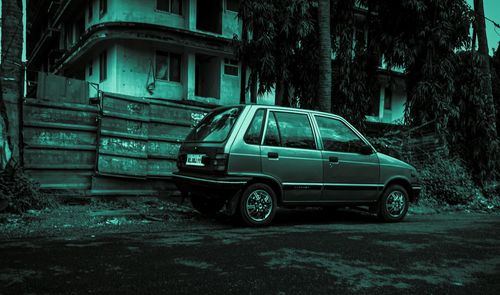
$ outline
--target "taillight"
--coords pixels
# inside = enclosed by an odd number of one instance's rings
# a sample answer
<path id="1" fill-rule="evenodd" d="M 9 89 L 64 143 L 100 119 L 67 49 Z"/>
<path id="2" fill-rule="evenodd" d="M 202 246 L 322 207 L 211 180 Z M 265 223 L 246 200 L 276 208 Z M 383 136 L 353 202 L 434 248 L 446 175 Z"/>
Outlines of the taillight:
<path id="1" fill-rule="evenodd" d="M 228 158 L 228 154 L 216 154 L 212 161 L 212 164 L 214 171 L 220 171 L 222 172 L 227 170 Z"/>

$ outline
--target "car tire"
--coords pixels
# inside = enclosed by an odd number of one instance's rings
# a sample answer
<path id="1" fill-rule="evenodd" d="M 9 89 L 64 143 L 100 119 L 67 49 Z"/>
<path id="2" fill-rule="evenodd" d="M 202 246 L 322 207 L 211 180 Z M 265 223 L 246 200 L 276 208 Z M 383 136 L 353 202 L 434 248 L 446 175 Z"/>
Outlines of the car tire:
<path id="1" fill-rule="evenodd" d="M 251 226 L 264 226 L 270 224 L 276 213 L 277 201 L 276 194 L 270 186 L 262 183 L 256 183 L 248 186 L 243 192 L 240 201 L 239 209 L 241 218 L 246 225 Z"/>
<path id="2" fill-rule="evenodd" d="M 392 185 L 385 189 L 382 196 L 379 201 L 378 206 L 378 210 L 377 215 L 380 220 L 387 222 L 398 222 L 404 219 L 408 210 L 409 206 L 409 196 L 407 190 L 403 187 L 399 185 Z"/>
<path id="3" fill-rule="evenodd" d="M 221 210 L 224 205 L 224 201 L 209 199 L 203 196 L 197 195 L 191 195 L 190 199 L 191 201 L 192 207 L 203 215 L 208 216 L 213 216 L 218 212 Z"/>

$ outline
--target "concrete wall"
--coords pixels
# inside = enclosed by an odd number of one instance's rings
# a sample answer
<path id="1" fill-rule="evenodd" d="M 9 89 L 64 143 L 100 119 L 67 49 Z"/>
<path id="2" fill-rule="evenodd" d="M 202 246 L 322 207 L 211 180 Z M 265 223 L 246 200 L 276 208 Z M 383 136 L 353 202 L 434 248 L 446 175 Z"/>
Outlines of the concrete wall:
<path id="1" fill-rule="evenodd" d="M 86 58 L 86 81 L 99 84 L 100 90 L 119 94 L 152 98 L 178 100 L 186 99 L 221 105 L 234 104 L 239 103 L 240 87 L 240 76 L 224 75 L 224 57 L 216 56 L 212 59 L 210 67 L 212 71 L 205 73 L 211 80 L 207 85 L 212 88 L 210 92 L 216 94 L 211 97 L 203 97 L 195 96 L 195 74 L 196 54 L 200 52 L 176 46 L 160 44 L 147 44 L 137 41 L 121 41 L 114 43 L 109 43 L 100 50 L 106 50 L 108 55 L 108 70 L 106 80 L 100 82 L 99 75 L 99 55 L 101 51 L 90 52 Z M 156 50 L 181 54 L 181 82 L 158 80 L 154 81 L 153 76 L 155 72 L 155 54 Z M 89 75 L 89 68 L 88 63 L 92 61 L 92 75 Z M 151 94 L 147 89 L 148 83 L 153 85 Z"/>
<path id="2" fill-rule="evenodd" d="M 99 49 L 102 51 L 97 51 L 90 53 L 85 59 L 86 61 L 85 65 L 86 69 L 85 70 L 86 80 L 89 82 L 99 84 L 100 90 L 111 92 L 119 92 L 118 67 L 123 61 L 122 59 L 119 59 L 119 48 L 118 44 L 108 44 L 107 46 L 103 46 Z M 101 81 L 100 76 L 100 60 L 99 55 L 106 50 L 107 58 L 107 76 L 105 80 Z M 92 75 L 89 75 L 89 63 L 92 62 Z"/>

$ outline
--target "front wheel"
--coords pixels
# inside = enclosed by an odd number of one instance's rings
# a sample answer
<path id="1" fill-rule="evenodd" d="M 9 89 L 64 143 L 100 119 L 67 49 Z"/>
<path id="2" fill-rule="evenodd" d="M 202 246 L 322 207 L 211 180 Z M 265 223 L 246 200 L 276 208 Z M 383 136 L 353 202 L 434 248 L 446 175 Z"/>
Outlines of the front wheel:
<path id="1" fill-rule="evenodd" d="M 378 212 L 377 214 L 380 219 L 387 222 L 397 222 L 403 220 L 408 210 L 409 204 L 409 199 L 407 190 L 403 187 L 399 185 L 392 185 L 385 190 L 379 202 L 378 207 Z"/>
<path id="2" fill-rule="evenodd" d="M 221 210 L 224 204 L 224 202 L 219 200 L 215 200 L 209 199 L 203 196 L 197 195 L 191 195 L 191 201 L 192 207 L 203 215 L 210 216 L 214 216 L 217 212 Z"/>
<path id="3" fill-rule="evenodd" d="M 245 223 L 250 226 L 263 226 L 269 224 L 275 216 L 277 204 L 276 195 L 272 188 L 265 184 L 259 183 L 248 186 L 244 191 L 240 200 L 240 215 Z"/>

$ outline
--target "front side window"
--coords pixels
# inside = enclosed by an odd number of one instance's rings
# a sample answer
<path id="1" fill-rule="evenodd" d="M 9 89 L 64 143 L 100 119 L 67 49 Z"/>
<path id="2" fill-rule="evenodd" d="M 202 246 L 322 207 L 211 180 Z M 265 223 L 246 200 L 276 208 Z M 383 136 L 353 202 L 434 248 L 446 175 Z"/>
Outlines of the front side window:
<path id="1" fill-rule="evenodd" d="M 360 139 L 358 135 L 341 121 L 333 118 L 324 117 L 320 116 L 315 116 L 318 125 L 323 144 L 323 149 L 329 151 L 340 152 L 355 153 L 359 153 L 361 147 L 367 145 Z"/>
<path id="2" fill-rule="evenodd" d="M 207 142 L 223 142 L 228 136 L 230 132 L 241 112 L 241 107 L 232 107 L 217 110 L 211 113 L 204 118 L 200 122 L 191 132 L 186 139 L 186 141 Z"/>
<path id="3" fill-rule="evenodd" d="M 167 52 L 157 51 L 156 54 L 156 78 L 160 80 L 172 81 L 176 82 L 180 82 L 181 70 L 181 55 Z"/>
<path id="4" fill-rule="evenodd" d="M 266 145 L 306 149 L 316 149 L 314 137 L 310 123 L 307 115 L 303 114 L 283 112 L 270 112 L 269 116 L 265 142 Z"/>
<path id="5" fill-rule="evenodd" d="M 175 14 L 182 15 L 182 0 L 157 0 L 156 3 L 156 9 L 160 11 L 173 13 Z"/>
<path id="6" fill-rule="evenodd" d="M 249 144 L 260 144 L 261 140 L 263 125 L 265 111 L 264 109 L 260 109 L 255 113 L 254 117 L 247 130 L 244 137 L 244 141 Z"/>

